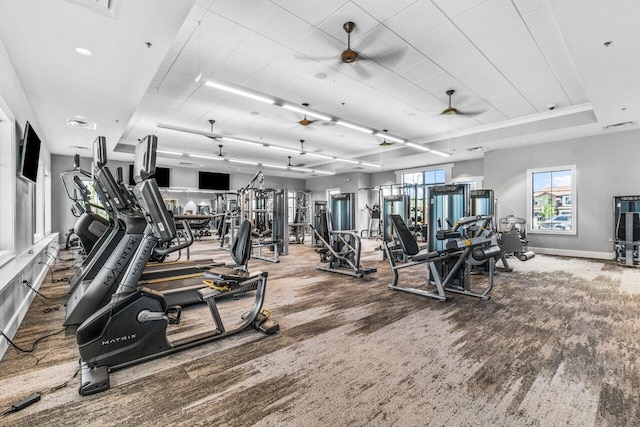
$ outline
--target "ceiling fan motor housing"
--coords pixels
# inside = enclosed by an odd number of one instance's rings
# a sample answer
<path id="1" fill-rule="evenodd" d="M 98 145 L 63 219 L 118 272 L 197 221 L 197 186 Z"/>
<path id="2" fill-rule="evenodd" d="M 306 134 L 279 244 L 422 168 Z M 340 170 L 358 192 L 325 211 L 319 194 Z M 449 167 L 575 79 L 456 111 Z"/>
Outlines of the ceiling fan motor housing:
<path id="1" fill-rule="evenodd" d="M 355 62 L 358 56 L 357 52 L 354 51 L 350 49 L 346 49 L 342 54 L 342 61 L 346 63 L 351 63 Z"/>

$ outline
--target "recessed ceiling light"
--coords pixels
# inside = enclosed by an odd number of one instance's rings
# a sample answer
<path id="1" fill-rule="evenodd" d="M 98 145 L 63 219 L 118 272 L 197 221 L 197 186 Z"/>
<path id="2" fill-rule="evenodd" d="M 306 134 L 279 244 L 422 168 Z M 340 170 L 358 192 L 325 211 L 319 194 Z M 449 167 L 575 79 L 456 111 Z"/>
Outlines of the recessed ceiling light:
<path id="1" fill-rule="evenodd" d="M 328 75 L 326 73 L 322 72 L 318 73 L 314 76 L 318 79 L 326 79 Z"/>
<path id="2" fill-rule="evenodd" d="M 74 116 L 78 119 L 79 119 L 83 120 L 87 118 L 86 116 L 80 115 L 79 115 Z"/>
<path id="3" fill-rule="evenodd" d="M 87 49 L 79 47 L 75 48 L 75 51 L 80 54 L 85 56 L 89 56 L 92 55 L 92 52 Z"/>

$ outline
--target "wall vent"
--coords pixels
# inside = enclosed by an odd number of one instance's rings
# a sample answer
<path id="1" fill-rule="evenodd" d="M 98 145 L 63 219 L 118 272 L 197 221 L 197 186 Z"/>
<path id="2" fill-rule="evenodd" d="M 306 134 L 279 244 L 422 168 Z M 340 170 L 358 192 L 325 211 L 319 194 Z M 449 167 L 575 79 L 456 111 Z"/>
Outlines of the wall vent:
<path id="1" fill-rule="evenodd" d="M 625 121 L 627 122 L 622 122 L 609 125 L 603 127 L 603 130 L 608 130 L 616 128 L 629 126 L 634 125 L 637 123 L 634 121 Z"/>

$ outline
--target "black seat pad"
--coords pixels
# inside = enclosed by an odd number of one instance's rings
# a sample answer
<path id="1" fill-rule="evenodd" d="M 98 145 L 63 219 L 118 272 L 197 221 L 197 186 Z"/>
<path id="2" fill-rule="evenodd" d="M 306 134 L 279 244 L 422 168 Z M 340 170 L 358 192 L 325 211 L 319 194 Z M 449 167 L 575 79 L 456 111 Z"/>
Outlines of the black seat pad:
<path id="1" fill-rule="evenodd" d="M 396 231 L 396 235 L 404 253 L 410 256 L 418 254 L 420 250 L 415 238 L 408 228 L 403 220 L 400 215 L 395 214 L 391 214 L 390 217 L 393 226 Z"/>

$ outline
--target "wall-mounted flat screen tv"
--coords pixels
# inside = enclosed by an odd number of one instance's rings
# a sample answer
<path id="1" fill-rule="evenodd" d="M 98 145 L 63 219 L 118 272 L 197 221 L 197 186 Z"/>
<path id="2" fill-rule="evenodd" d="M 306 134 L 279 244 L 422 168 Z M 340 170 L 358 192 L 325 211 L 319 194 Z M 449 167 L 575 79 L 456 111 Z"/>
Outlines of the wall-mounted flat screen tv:
<path id="1" fill-rule="evenodd" d="M 170 173 L 171 169 L 162 167 L 156 167 L 156 171 L 154 177 L 159 187 L 170 187 Z M 130 163 L 129 168 L 129 186 L 135 186 L 135 182 L 133 176 L 134 175 L 133 171 L 134 165 Z"/>
<path id="2" fill-rule="evenodd" d="M 37 179 L 39 156 L 41 144 L 41 140 L 40 139 L 28 121 L 25 127 L 23 142 L 21 148 L 21 164 L 20 173 L 23 178 L 31 182 L 35 183 Z"/>
<path id="3" fill-rule="evenodd" d="M 204 190 L 224 190 L 226 191 L 230 189 L 230 176 L 229 174 L 199 171 L 199 179 L 198 188 Z"/>

